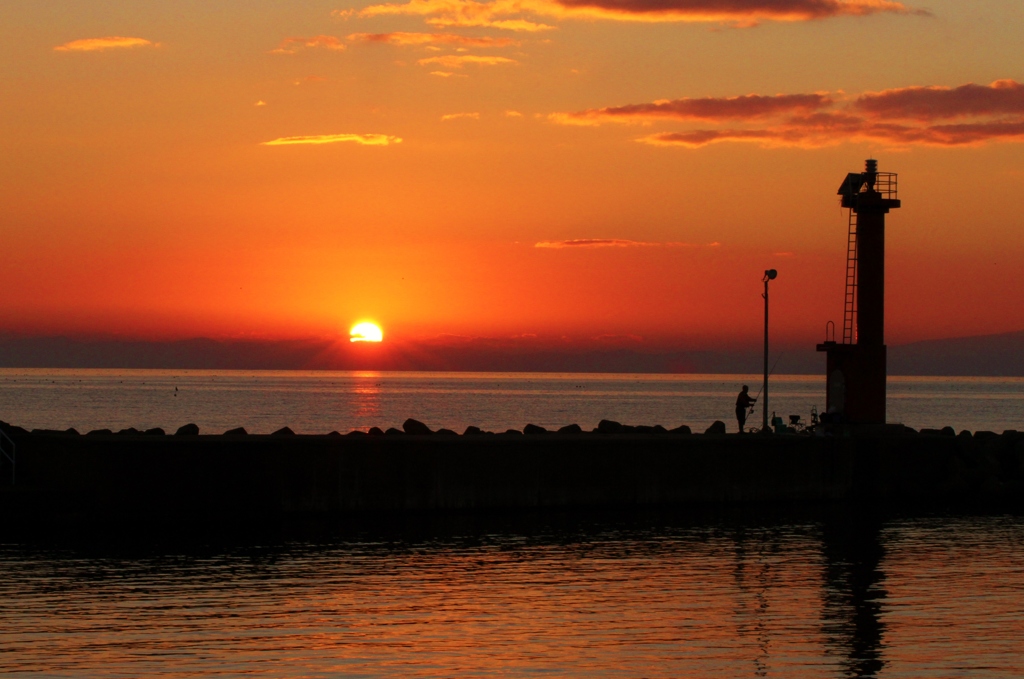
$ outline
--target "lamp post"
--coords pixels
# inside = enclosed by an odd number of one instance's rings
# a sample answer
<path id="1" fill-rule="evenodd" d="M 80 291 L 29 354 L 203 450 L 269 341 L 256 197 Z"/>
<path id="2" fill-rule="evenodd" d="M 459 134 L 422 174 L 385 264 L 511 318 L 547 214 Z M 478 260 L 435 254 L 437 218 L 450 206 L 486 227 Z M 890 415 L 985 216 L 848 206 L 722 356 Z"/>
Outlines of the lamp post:
<path id="1" fill-rule="evenodd" d="M 769 429 L 768 400 L 768 388 L 769 368 L 768 364 L 769 356 L 769 281 L 774 280 L 777 276 L 777 272 L 774 268 L 765 271 L 763 279 L 764 287 L 764 291 L 763 295 L 764 301 L 764 378 L 762 389 L 763 395 L 763 420 L 762 433 L 767 433 L 771 430 Z"/>

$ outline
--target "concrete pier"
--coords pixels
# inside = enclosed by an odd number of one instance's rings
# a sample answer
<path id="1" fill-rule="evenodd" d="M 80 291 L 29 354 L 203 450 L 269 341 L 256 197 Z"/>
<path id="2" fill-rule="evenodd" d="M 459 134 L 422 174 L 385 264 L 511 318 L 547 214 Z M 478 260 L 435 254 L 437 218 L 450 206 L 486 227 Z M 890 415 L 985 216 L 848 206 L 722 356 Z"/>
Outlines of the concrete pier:
<path id="1" fill-rule="evenodd" d="M 316 514 L 383 510 L 591 508 L 648 507 L 694 503 L 845 502 L 924 503 L 970 501 L 1024 504 L 1024 433 L 953 435 L 914 432 L 896 425 L 829 436 L 790 435 L 652 434 L 432 435 L 346 436 L 169 436 L 110 434 L 83 436 L 55 433 L 13 433 L 17 446 L 17 483 L 11 487 L 8 468 L 0 469 L 0 496 L 6 515 L 61 516 L 135 512 L 167 516 Z"/>

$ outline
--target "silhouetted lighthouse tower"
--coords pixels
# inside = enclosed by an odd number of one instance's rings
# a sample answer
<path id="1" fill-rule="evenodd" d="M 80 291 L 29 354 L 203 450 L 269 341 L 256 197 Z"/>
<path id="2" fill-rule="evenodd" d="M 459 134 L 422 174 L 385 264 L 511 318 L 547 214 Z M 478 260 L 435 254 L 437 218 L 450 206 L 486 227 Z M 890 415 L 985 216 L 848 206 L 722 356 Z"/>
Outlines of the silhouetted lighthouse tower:
<path id="1" fill-rule="evenodd" d="M 897 174 L 877 172 L 877 160 L 868 159 L 863 173 L 849 173 L 838 192 L 842 197 L 842 206 L 850 209 L 843 339 L 841 344 L 833 339 L 818 345 L 816 349 L 827 353 L 827 388 L 826 407 L 828 412 L 841 413 L 844 421 L 852 423 L 884 423 L 886 415 L 886 347 L 884 341 L 885 214 L 901 205 L 897 193 Z"/>

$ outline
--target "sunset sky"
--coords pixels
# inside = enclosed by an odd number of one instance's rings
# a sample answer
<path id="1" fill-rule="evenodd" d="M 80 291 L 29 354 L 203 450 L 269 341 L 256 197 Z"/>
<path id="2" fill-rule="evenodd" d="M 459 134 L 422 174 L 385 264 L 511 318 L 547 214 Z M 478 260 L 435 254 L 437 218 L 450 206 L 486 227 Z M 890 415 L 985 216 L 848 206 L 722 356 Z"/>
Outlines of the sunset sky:
<path id="1" fill-rule="evenodd" d="M 899 172 L 902 207 L 888 218 L 888 343 L 1024 329 L 1024 51 L 1024 4 L 1017 0 L 907 0 L 472 0 L 179 2 L 6 0 L 0 11 L 0 332 L 163 339 L 344 337 L 357 320 L 377 321 L 386 340 L 531 336 L 667 347 L 753 345 L 761 338 L 761 273 L 773 267 L 773 329 L 781 341 L 814 345 L 830 319 L 841 324 L 847 222 L 835 192 L 845 175 L 877 156 L 882 171 Z"/>

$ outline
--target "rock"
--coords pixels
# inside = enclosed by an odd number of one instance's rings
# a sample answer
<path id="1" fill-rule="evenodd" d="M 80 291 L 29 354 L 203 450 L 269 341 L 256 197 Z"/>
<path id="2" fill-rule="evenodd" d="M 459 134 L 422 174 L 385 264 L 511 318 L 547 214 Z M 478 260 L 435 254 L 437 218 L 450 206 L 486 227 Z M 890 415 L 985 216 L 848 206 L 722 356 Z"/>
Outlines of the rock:
<path id="1" fill-rule="evenodd" d="M 963 439 L 968 440 L 972 439 L 972 433 L 968 430 L 962 430 L 956 437 Z"/>
<path id="2" fill-rule="evenodd" d="M 136 435 L 142 433 L 133 427 L 128 427 L 130 428 L 123 429 L 117 432 L 118 435 Z"/>
<path id="3" fill-rule="evenodd" d="M 681 425 L 673 429 L 669 430 L 669 433 L 676 434 L 689 435 L 693 433 L 690 427 L 686 425 Z"/>
<path id="4" fill-rule="evenodd" d="M 547 429 L 543 427 L 531 424 L 527 424 L 524 428 L 523 433 L 527 435 L 540 435 L 548 433 Z"/>
<path id="5" fill-rule="evenodd" d="M 995 432 L 982 430 L 974 433 L 974 438 L 977 440 L 982 440 L 994 438 L 999 437 Z"/>
<path id="6" fill-rule="evenodd" d="M 723 421 L 716 420 L 705 430 L 704 434 L 721 435 L 726 434 L 726 426 Z"/>
<path id="7" fill-rule="evenodd" d="M 472 436 L 479 435 L 483 433 L 479 427 L 473 426 L 468 426 L 464 432 L 462 436 Z"/>
<path id="8" fill-rule="evenodd" d="M 67 435 L 77 436 L 80 434 L 79 433 L 76 429 L 72 428 L 67 428 L 63 433 Z"/>
<path id="9" fill-rule="evenodd" d="M 344 436 L 349 437 L 356 438 L 368 436 L 369 434 L 360 430 L 353 430 Z M 338 432 L 333 432 L 328 435 L 334 435 Z"/>
<path id="10" fill-rule="evenodd" d="M 158 428 L 152 428 L 148 429 L 143 432 L 145 435 L 156 436 L 163 436 L 167 433 L 162 428 L 156 427 Z"/>
<path id="11" fill-rule="evenodd" d="M 341 436 L 340 432 L 339 432 L 335 430 L 330 432 L 326 435 L 329 436 L 334 437 Z M 363 434 L 363 431 L 359 433 Z"/>
<path id="12" fill-rule="evenodd" d="M 603 434 L 615 434 L 623 432 L 623 425 L 615 421 L 605 420 L 601 420 L 596 431 Z"/>
<path id="13" fill-rule="evenodd" d="M 404 431 L 392 427 L 387 429 L 383 434 L 391 436 L 398 435 L 405 435 Z"/>
<path id="14" fill-rule="evenodd" d="M 937 436 L 943 433 L 937 429 L 926 428 L 922 429 L 918 432 L 922 435 Z"/>
<path id="15" fill-rule="evenodd" d="M 402 428 L 406 434 L 415 435 L 429 435 L 433 433 L 425 424 L 415 419 L 409 418 L 403 423 Z"/>
<path id="16" fill-rule="evenodd" d="M 181 427 L 176 431 L 175 436 L 194 436 L 199 434 L 199 427 L 193 423 L 189 423 Z"/>
<path id="17" fill-rule="evenodd" d="M 285 426 L 271 434 L 273 436 L 291 436 L 295 435 L 293 431 L 289 427 Z"/>
<path id="18" fill-rule="evenodd" d="M 940 429 L 940 434 L 944 436 L 955 436 L 956 434 L 955 430 L 951 426 L 947 426 Z"/>
<path id="19" fill-rule="evenodd" d="M 660 434 L 664 434 L 669 432 L 665 427 L 659 424 L 653 426 L 652 429 L 653 433 Z"/>
<path id="20" fill-rule="evenodd" d="M 99 429 L 90 431 L 85 435 L 89 436 L 112 435 L 113 432 L 109 429 Z"/>
<path id="21" fill-rule="evenodd" d="M 435 432 L 435 435 L 440 435 L 457 436 L 457 433 L 455 431 L 445 428 L 441 428 Z"/>
<path id="22" fill-rule="evenodd" d="M 519 436 L 524 434 L 521 431 L 513 429 L 509 429 L 504 432 L 506 435 Z"/>
<path id="23" fill-rule="evenodd" d="M 645 434 L 649 434 L 654 433 L 654 429 L 652 426 L 644 425 L 638 425 L 632 428 L 635 433 Z"/>
<path id="24" fill-rule="evenodd" d="M 374 426 L 369 429 L 367 433 L 373 436 L 380 436 L 384 435 L 384 431 L 378 427 Z"/>
<path id="25" fill-rule="evenodd" d="M 37 428 L 25 433 L 30 433 L 34 435 L 79 435 L 75 429 L 65 430 L 43 429 Z"/>
<path id="26" fill-rule="evenodd" d="M 628 425 L 622 425 L 620 433 L 637 433 L 638 429 L 636 426 Z"/>
<path id="27" fill-rule="evenodd" d="M 244 436 L 249 433 L 242 427 L 238 427 L 224 432 L 223 436 Z"/>
<path id="28" fill-rule="evenodd" d="M 562 427 L 557 430 L 557 434 L 579 434 L 583 433 L 582 428 L 577 424 L 571 424 Z"/>

